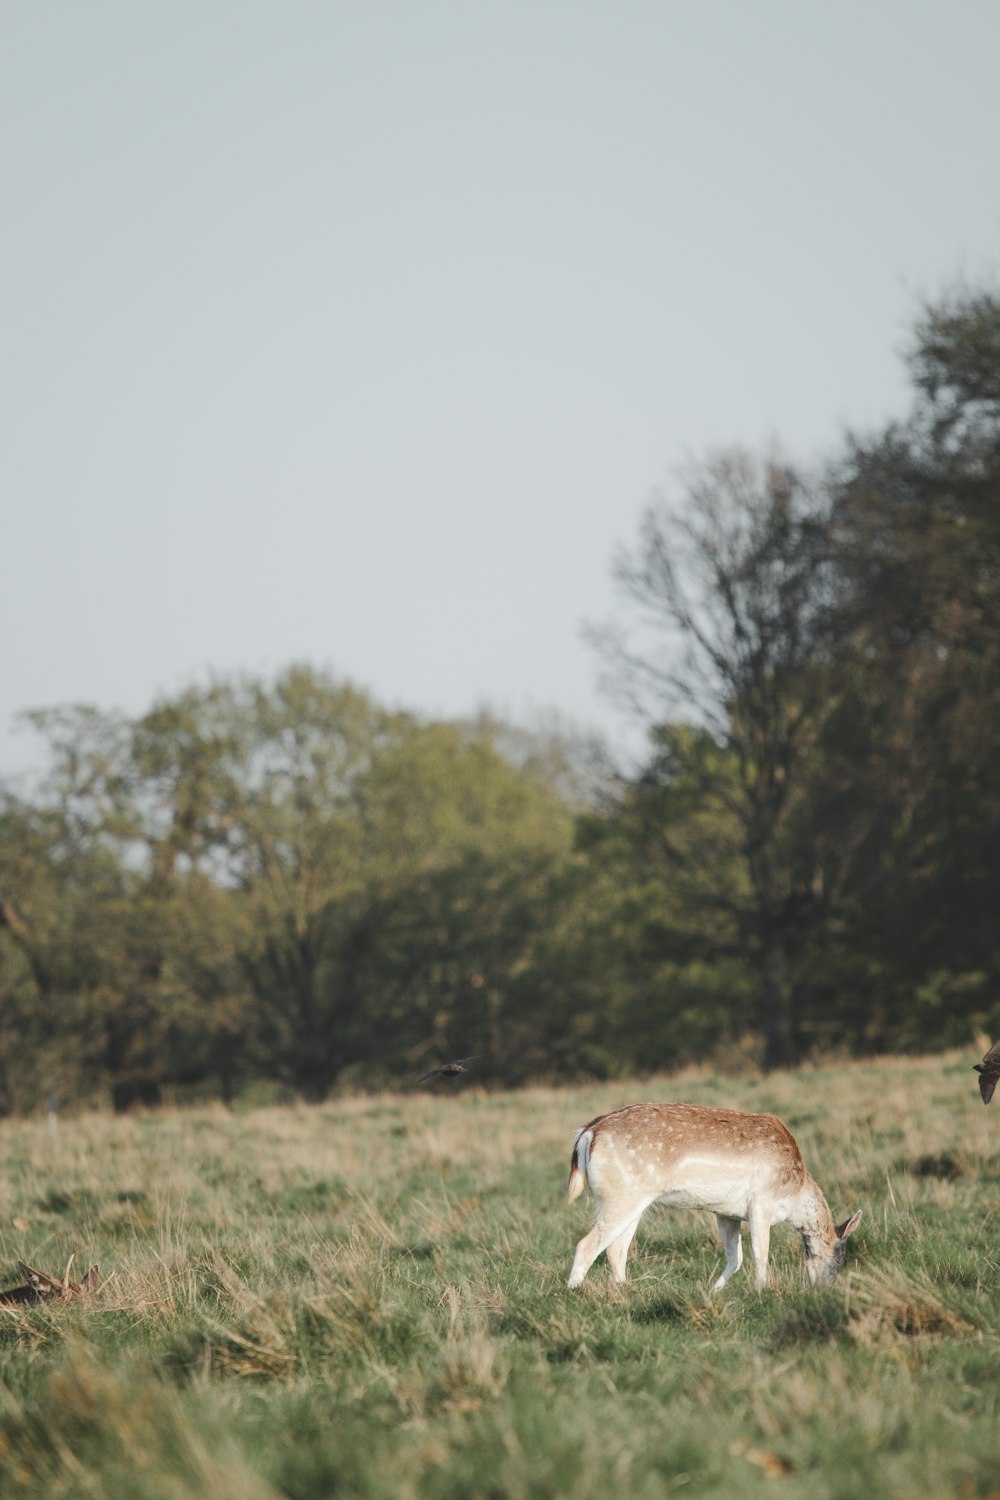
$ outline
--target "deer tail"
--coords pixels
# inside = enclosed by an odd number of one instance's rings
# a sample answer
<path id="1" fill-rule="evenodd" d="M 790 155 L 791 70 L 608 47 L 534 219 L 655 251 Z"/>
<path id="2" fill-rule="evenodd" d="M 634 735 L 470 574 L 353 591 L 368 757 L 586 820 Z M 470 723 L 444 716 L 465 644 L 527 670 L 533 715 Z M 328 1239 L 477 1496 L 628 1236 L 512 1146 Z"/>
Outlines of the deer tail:
<path id="1" fill-rule="evenodd" d="M 567 1189 L 567 1202 L 572 1202 L 581 1194 L 588 1179 L 589 1160 L 593 1133 L 590 1128 L 582 1128 L 576 1132 Z"/>

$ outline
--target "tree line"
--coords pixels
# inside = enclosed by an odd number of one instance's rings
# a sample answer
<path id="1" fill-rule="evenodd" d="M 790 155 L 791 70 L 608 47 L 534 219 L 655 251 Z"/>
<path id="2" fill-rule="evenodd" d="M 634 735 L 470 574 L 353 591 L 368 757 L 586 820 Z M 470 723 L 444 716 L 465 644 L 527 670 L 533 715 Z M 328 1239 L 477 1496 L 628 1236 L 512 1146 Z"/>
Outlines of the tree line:
<path id="1" fill-rule="evenodd" d="M 634 544 L 617 559 L 622 621 L 592 633 L 610 674 L 648 724 L 647 753 L 628 775 L 568 735 L 523 732 L 491 718 L 449 724 L 383 708 L 358 687 L 301 663 L 268 680 L 225 677 L 158 702 L 138 719 L 73 705 L 30 714 L 47 747 L 45 771 L 29 793 L 0 788 L 0 1112 L 31 1111 L 48 1097 L 130 1103 L 268 1089 L 320 1100 L 334 1088 L 401 1084 L 447 1056 L 482 1052 L 480 1077 L 502 1083 L 631 1073 L 705 1059 L 786 1066 L 819 1053 L 944 1047 L 996 1029 L 1000 840 L 1000 297 L 964 290 L 924 309 L 911 333 L 911 408 L 882 432 L 847 438 L 834 458 L 807 471 L 773 453 L 715 452 L 647 506 Z"/>

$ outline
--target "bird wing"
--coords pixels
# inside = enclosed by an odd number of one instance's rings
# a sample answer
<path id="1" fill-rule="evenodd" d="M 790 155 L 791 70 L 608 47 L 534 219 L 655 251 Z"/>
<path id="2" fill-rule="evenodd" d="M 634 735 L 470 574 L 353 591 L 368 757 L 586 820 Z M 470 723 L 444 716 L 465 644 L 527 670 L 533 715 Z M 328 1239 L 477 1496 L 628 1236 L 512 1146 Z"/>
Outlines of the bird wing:
<path id="1" fill-rule="evenodd" d="M 984 1105 L 988 1104 L 993 1096 L 1000 1073 L 1000 1041 L 994 1043 L 986 1053 L 981 1064 L 975 1065 L 975 1069 L 979 1074 L 979 1086 Z"/>
<path id="2" fill-rule="evenodd" d="M 422 1083 L 434 1076 L 441 1075 L 446 1075 L 450 1072 L 462 1069 L 466 1063 L 477 1059 L 481 1054 L 474 1055 L 449 1062 L 427 1072 L 416 1082 Z"/>

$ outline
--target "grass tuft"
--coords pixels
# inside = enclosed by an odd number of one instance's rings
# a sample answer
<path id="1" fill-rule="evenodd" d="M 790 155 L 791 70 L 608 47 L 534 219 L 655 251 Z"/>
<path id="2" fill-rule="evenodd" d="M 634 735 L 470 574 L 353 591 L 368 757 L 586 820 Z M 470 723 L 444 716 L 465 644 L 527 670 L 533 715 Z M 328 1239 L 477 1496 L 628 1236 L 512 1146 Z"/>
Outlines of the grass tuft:
<path id="1" fill-rule="evenodd" d="M 977 1330 L 947 1299 L 947 1294 L 922 1271 L 908 1273 L 899 1269 L 891 1268 L 857 1274 L 852 1279 L 850 1291 L 851 1305 L 847 1328 L 855 1342 L 864 1343 L 897 1336 L 909 1339 L 964 1338 L 976 1335 Z"/>

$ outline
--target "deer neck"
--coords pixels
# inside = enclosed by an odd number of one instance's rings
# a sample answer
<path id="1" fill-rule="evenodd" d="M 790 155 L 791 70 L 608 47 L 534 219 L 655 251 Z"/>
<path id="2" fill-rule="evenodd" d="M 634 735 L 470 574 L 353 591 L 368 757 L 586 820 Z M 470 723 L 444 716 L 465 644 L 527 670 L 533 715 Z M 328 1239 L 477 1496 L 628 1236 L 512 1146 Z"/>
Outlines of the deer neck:
<path id="1" fill-rule="evenodd" d="M 791 1219 L 792 1224 L 801 1234 L 807 1258 L 825 1261 L 829 1256 L 836 1241 L 836 1232 L 831 1213 L 824 1195 L 812 1178 L 807 1178 L 800 1194 L 797 1210 Z"/>

